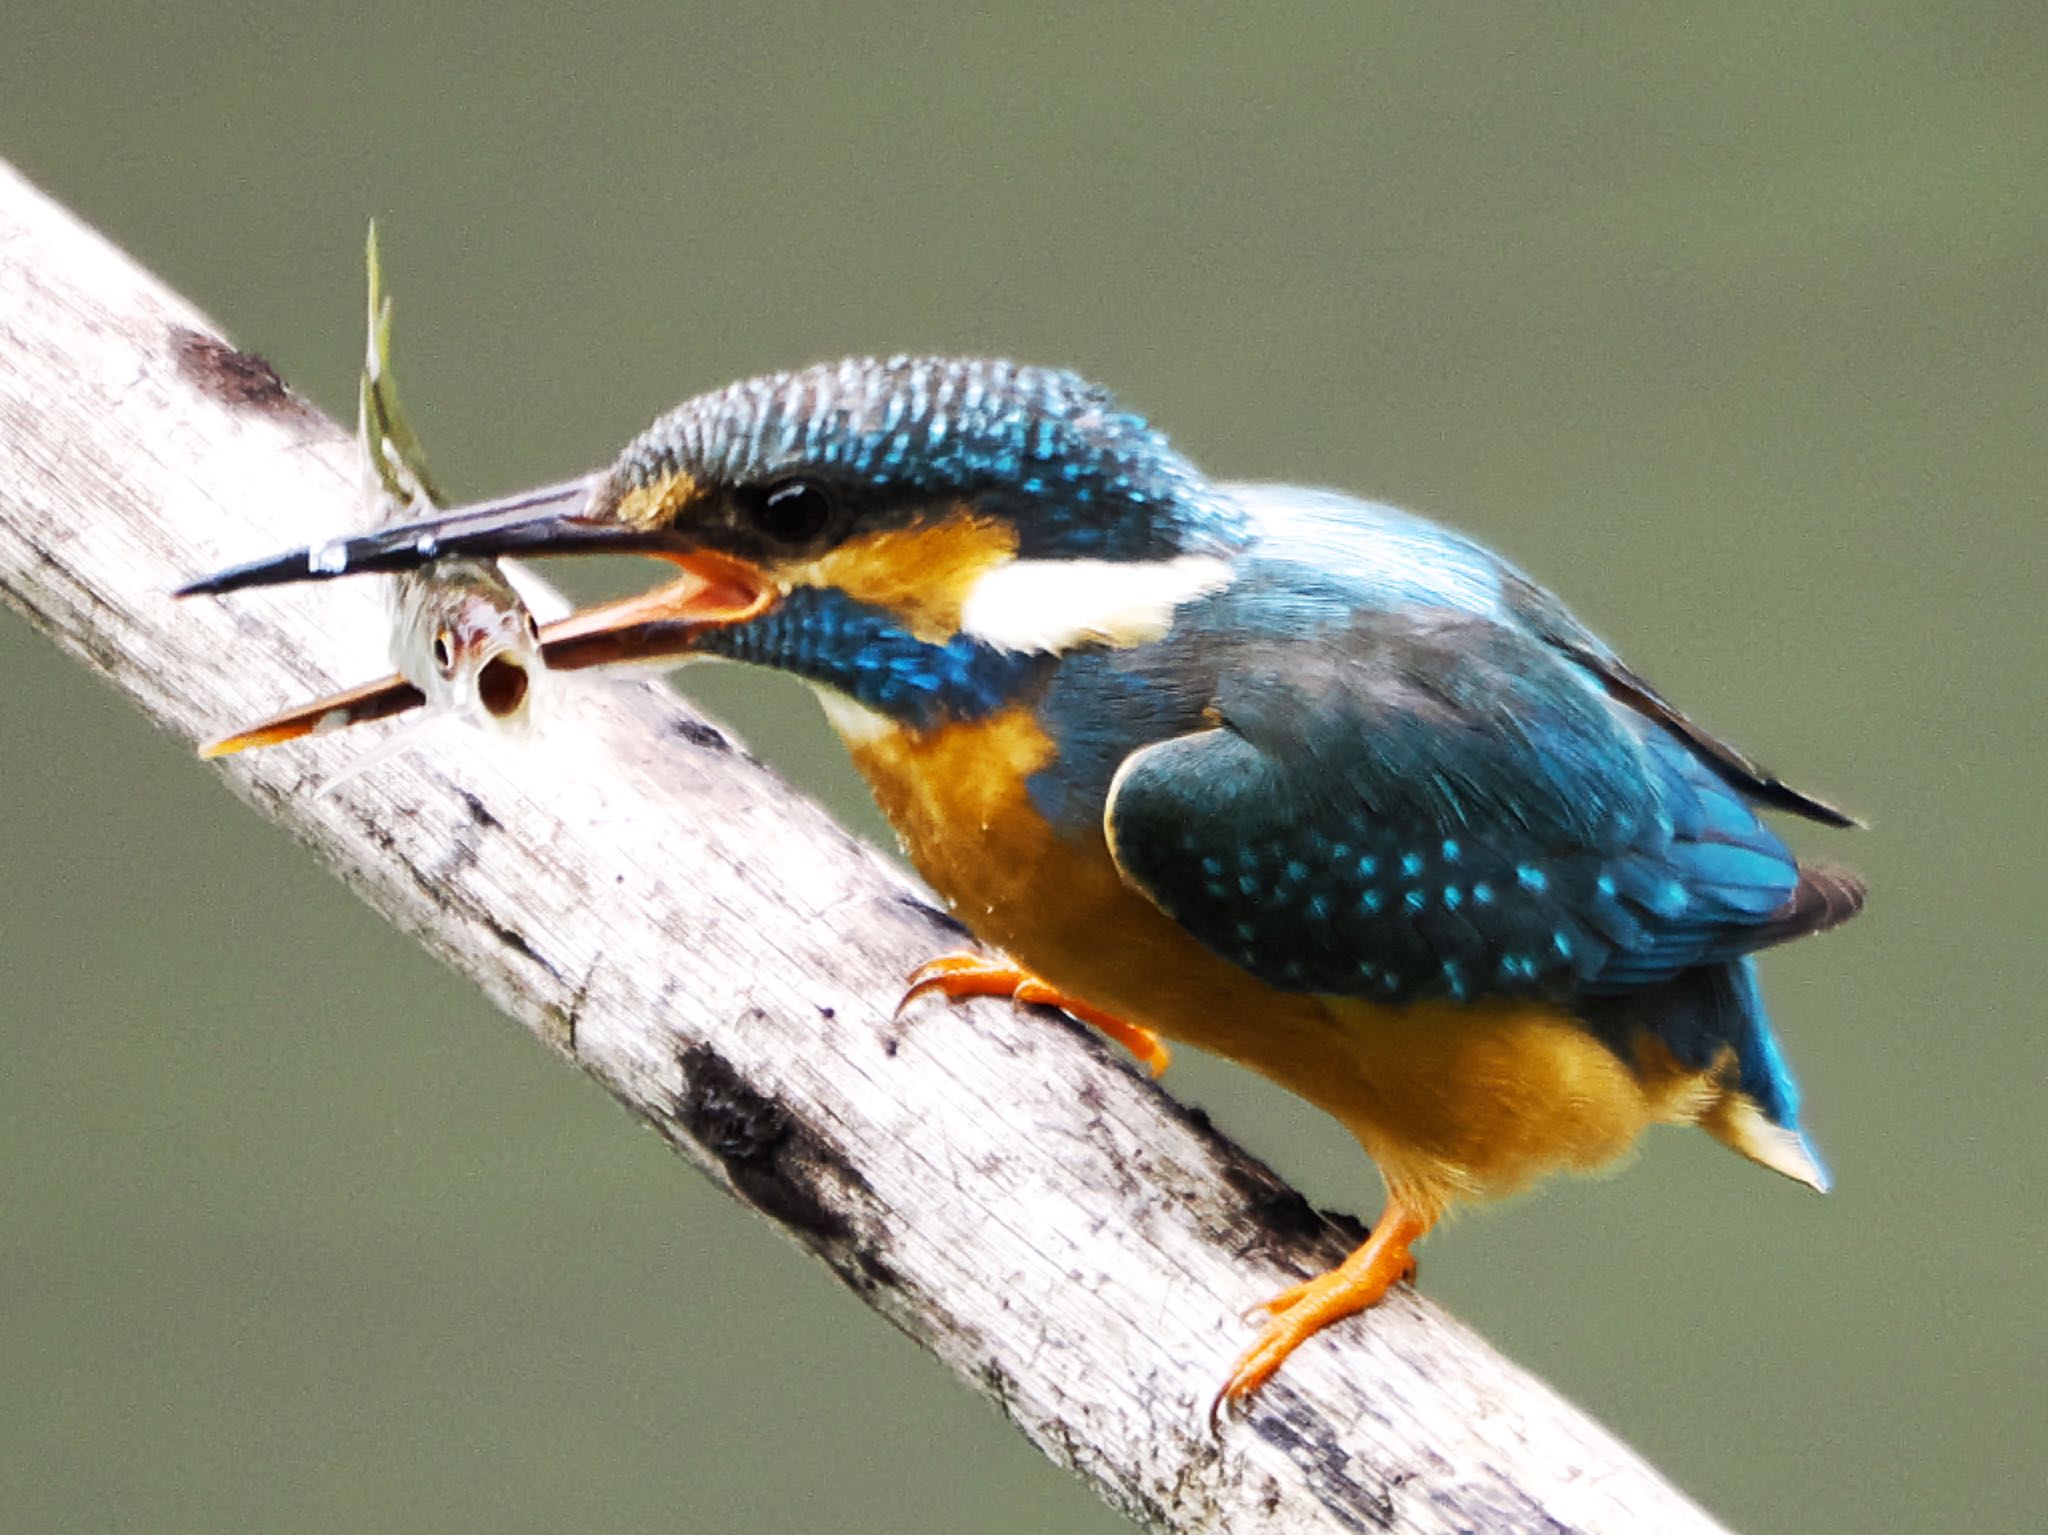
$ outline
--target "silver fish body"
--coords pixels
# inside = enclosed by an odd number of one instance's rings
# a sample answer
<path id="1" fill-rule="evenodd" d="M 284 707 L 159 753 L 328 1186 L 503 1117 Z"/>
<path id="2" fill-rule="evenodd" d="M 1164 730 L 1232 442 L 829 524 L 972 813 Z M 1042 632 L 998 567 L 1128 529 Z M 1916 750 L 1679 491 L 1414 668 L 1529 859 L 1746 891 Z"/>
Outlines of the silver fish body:
<path id="1" fill-rule="evenodd" d="M 538 626 L 530 609 L 496 561 L 449 557 L 392 578 L 390 656 L 397 671 L 424 695 L 429 716 L 455 715 L 500 728 L 522 730 L 531 724 L 535 680 L 545 669 Z M 400 406 L 391 366 L 391 303 L 383 290 L 374 223 L 366 250 L 368 314 L 365 360 L 360 382 L 358 435 L 364 458 L 364 493 L 376 528 L 418 520 L 442 506 L 442 498 L 425 467 L 422 451 Z"/>

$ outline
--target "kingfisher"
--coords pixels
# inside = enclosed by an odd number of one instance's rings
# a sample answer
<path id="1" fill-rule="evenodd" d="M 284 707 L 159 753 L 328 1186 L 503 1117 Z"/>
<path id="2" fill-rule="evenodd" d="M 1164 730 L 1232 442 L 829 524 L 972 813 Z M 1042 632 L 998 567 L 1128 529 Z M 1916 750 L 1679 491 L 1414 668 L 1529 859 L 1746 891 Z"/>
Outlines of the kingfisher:
<path id="1" fill-rule="evenodd" d="M 1004 995 L 1066 1009 L 1162 1068 L 1169 1040 L 1232 1058 L 1305 1098 L 1348 1127 L 1383 1176 L 1386 1206 L 1364 1243 L 1342 1263 L 1263 1302 L 1264 1321 L 1222 1384 L 1217 1407 L 1245 1400 L 1318 1330 L 1373 1306 L 1414 1271 L 1413 1246 L 1455 1205 L 1507 1196 L 1553 1173 L 1610 1166 L 1654 1123 L 1693 1124 L 1744 1157 L 1819 1192 L 1830 1186 L 1759 991 L 1755 951 L 1840 924 L 1862 907 L 1864 885 L 1839 867 L 1799 861 L 1762 816 L 1777 811 L 1844 828 L 1852 816 L 1785 783 L 1680 711 L 1532 579 L 1475 541 L 1415 515 L 1334 491 L 1212 480 L 1141 418 L 1074 373 L 996 360 L 893 356 L 766 375 L 694 398 L 652 423 L 602 473 L 257 562 L 193 583 L 186 593 L 417 567 L 431 558 L 635 553 L 677 568 L 666 585 L 550 625 L 543 648 L 552 668 L 718 656 L 810 682 L 915 867 L 987 951 L 940 956 L 910 978 L 907 995 Z M 393 711 L 374 689 L 354 695 L 363 718 Z"/>

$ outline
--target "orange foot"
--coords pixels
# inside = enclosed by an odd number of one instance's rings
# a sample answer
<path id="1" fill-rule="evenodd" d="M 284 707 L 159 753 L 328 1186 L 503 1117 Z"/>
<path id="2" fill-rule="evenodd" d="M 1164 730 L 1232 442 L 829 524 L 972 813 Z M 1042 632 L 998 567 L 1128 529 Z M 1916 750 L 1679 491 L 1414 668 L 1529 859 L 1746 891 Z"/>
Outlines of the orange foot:
<path id="1" fill-rule="evenodd" d="M 1416 1269 L 1410 1246 L 1427 1232 L 1430 1223 L 1391 1197 L 1365 1242 L 1340 1265 L 1272 1297 L 1252 1310 L 1266 1312 L 1270 1318 L 1255 1341 L 1241 1355 L 1210 1407 L 1211 1431 L 1218 1429 L 1224 1406 L 1244 1401 L 1258 1390 L 1301 1343 L 1332 1323 L 1378 1304 L 1395 1283 L 1412 1278 Z"/>
<path id="2" fill-rule="evenodd" d="M 981 996 L 1008 997 L 1019 1003 L 1056 1007 L 1122 1044 L 1157 1077 L 1167 1069 L 1171 1054 L 1154 1031 L 1128 1022 L 1067 995 L 1020 968 L 979 955 L 958 952 L 933 959 L 914 971 L 896 1011 L 900 1014 L 915 998 L 934 990 L 953 1000 Z"/>

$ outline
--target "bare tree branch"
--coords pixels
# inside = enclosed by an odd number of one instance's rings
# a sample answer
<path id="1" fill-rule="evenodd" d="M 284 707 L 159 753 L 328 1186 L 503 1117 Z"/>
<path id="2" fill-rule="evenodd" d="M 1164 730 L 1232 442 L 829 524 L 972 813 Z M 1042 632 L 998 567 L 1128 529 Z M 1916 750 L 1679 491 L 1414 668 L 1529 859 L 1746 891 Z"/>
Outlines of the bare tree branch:
<path id="1" fill-rule="evenodd" d="M 315 800 L 307 786 L 359 747 L 319 741 L 227 761 L 227 786 L 311 847 L 354 888 L 806 1249 L 1128 1515 L 1158 1530 L 1708 1531 L 1713 1523 L 1616 1440 L 1429 1304 L 1406 1293 L 1307 1346 L 1218 1442 L 1204 1424 L 1208 1398 L 1246 1334 L 1240 1307 L 1338 1258 L 1354 1238 L 1077 1030 L 990 1004 L 890 1017 L 904 974 L 956 936 L 912 884 L 656 685 L 600 682 L 560 691 L 537 739 L 518 747 L 452 728 L 428 748 Z M 189 741 L 383 670 L 380 594 L 356 582 L 179 604 L 165 594 L 182 579 L 355 518 L 352 441 L 119 252 L 0 164 L 0 595 L 162 725 Z"/>

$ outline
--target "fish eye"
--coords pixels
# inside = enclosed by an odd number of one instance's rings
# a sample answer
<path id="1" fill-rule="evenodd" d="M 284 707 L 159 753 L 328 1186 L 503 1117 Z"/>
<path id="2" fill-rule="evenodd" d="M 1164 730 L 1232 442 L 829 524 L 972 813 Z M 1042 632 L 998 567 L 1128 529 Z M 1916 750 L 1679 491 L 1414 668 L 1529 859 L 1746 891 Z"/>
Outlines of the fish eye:
<path id="1" fill-rule="evenodd" d="M 455 662 L 453 640 L 450 630 L 444 627 L 435 633 L 432 643 L 432 654 L 435 665 L 444 677 L 453 674 Z"/>

